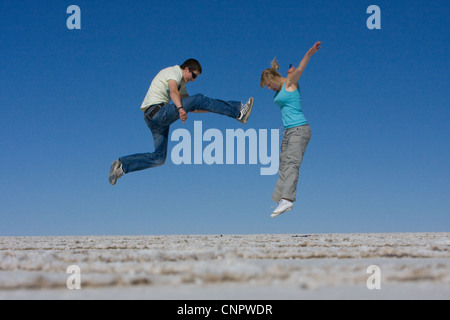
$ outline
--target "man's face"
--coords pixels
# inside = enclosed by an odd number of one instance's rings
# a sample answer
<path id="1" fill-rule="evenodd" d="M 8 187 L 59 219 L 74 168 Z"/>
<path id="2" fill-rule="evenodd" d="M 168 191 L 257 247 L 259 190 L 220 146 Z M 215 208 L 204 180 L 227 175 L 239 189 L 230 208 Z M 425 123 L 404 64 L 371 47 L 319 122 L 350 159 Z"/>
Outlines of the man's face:
<path id="1" fill-rule="evenodd" d="M 183 78 L 186 84 L 187 83 L 192 81 L 196 81 L 195 80 L 200 74 L 197 70 L 193 70 L 187 67 L 184 69 L 183 70 Z"/>

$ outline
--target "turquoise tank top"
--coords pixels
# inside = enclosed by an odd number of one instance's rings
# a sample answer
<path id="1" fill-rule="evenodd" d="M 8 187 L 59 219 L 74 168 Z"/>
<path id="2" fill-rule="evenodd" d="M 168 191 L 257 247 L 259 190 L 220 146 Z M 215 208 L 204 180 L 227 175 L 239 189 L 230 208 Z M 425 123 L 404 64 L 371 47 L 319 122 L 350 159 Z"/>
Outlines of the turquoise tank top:
<path id="1" fill-rule="evenodd" d="M 300 88 L 292 92 L 288 92 L 285 88 L 286 81 L 283 85 L 281 90 L 275 94 L 274 98 L 274 102 L 281 108 L 282 119 L 285 129 L 291 128 L 304 125 L 308 123 L 303 113 L 301 105 L 301 97 Z"/>

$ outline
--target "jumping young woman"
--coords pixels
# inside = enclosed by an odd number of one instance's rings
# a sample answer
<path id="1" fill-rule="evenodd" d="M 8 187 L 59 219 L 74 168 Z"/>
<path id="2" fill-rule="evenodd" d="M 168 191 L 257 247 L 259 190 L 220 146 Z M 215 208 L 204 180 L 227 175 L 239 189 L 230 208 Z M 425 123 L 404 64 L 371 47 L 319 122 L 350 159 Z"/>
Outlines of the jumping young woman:
<path id="1" fill-rule="evenodd" d="M 278 206 L 271 215 L 272 219 L 292 209 L 296 198 L 297 187 L 299 176 L 299 171 L 305 151 L 311 137 L 311 130 L 307 120 L 304 115 L 302 109 L 300 88 L 298 82 L 310 59 L 320 48 L 321 42 L 317 42 L 306 54 L 296 69 L 292 71 L 292 67 L 289 71 L 287 77 L 282 77 L 278 71 L 279 67 L 275 58 L 272 62 L 272 68 L 263 71 L 260 84 L 262 88 L 266 87 L 271 90 L 275 91 L 274 101 L 280 108 L 285 131 L 281 147 L 279 173 L 279 177 L 271 200 L 278 202 Z"/>

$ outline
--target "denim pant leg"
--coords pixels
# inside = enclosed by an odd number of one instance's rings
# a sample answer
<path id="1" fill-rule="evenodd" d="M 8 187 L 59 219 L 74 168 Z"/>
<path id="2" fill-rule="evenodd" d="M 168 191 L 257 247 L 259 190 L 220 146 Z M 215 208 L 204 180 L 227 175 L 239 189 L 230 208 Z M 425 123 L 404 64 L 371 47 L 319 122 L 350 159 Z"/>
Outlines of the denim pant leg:
<path id="1" fill-rule="evenodd" d="M 156 167 L 163 165 L 165 163 L 167 156 L 170 122 L 168 122 L 168 118 L 166 106 L 159 111 L 154 117 L 153 119 L 145 119 L 149 128 L 152 132 L 155 149 L 154 153 L 144 153 L 131 155 L 119 158 L 123 167 L 124 173 L 128 173 Z"/>
<path id="2" fill-rule="evenodd" d="M 310 126 L 307 124 L 302 126 L 293 128 L 286 130 L 282 143 L 280 157 L 279 178 L 276 185 L 272 198 L 273 201 L 278 202 L 282 199 L 286 199 L 295 202 L 296 200 L 297 187 L 299 176 L 299 171 L 305 151 L 311 137 L 311 131 Z"/>
<path id="3" fill-rule="evenodd" d="M 236 119 L 239 115 L 243 103 L 236 101 L 226 101 L 215 99 L 210 98 L 205 96 L 201 94 L 191 96 L 187 97 L 182 100 L 183 108 L 186 112 L 190 112 L 199 110 L 202 111 L 208 111 L 214 113 L 224 115 Z"/>

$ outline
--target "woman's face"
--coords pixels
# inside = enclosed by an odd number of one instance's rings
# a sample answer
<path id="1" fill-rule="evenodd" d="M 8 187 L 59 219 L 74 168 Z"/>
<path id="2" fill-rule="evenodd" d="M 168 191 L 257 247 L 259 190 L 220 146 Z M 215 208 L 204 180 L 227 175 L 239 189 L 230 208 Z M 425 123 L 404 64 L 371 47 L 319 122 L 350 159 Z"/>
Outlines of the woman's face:
<path id="1" fill-rule="evenodd" d="M 280 91 L 281 87 L 281 84 L 278 82 L 272 80 L 268 80 L 265 84 L 266 85 L 268 89 L 275 91 Z"/>

